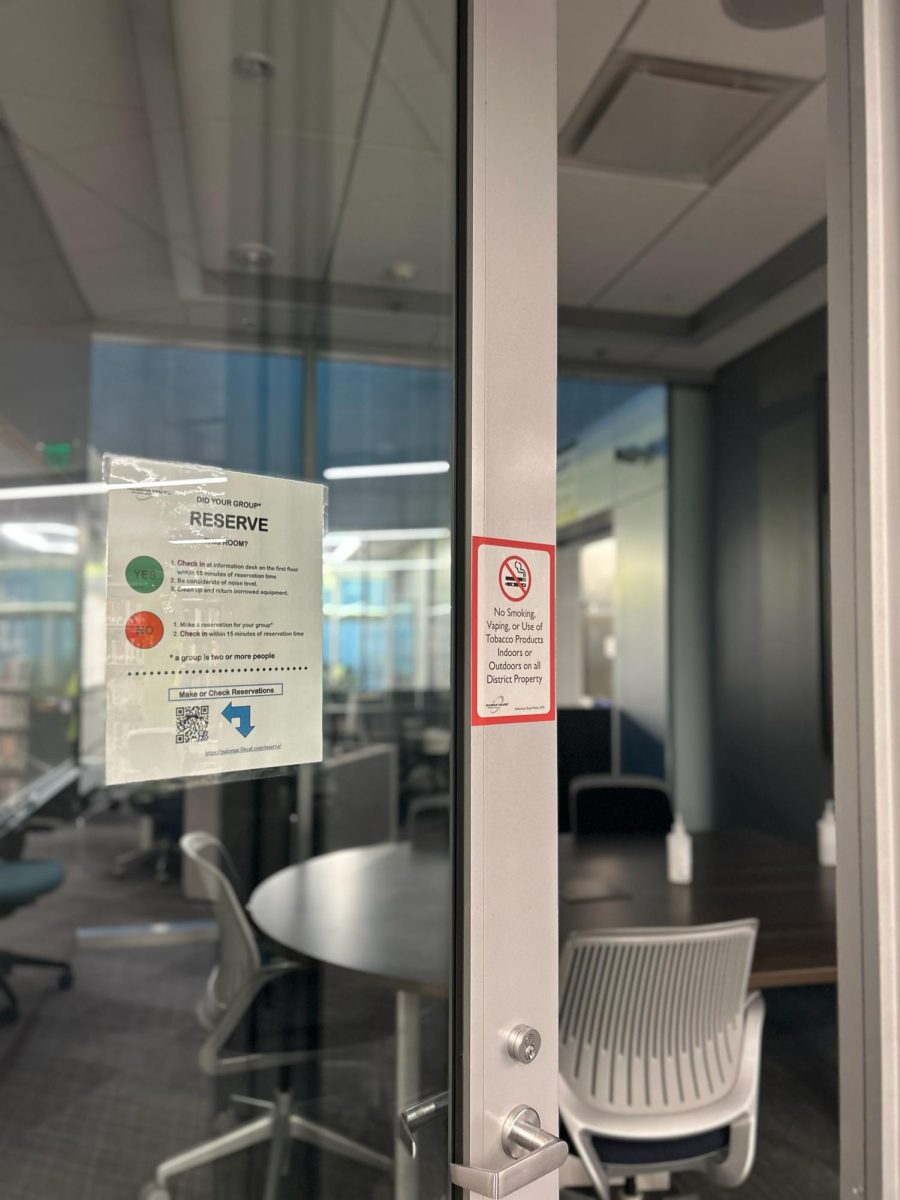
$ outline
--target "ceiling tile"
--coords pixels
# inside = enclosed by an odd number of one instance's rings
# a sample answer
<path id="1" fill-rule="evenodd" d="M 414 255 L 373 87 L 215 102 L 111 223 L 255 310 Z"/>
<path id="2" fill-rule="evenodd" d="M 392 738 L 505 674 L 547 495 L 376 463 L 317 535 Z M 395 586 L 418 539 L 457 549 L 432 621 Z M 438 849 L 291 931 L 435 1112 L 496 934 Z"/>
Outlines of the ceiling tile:
<path id="1" fill-rule="evenodd" d="M 352 348 L 358 346 L 374 345 L 396 348 L 411 347 L 426 348 L 436 339 L 440 323 L 436 317 L 402 313 L 373 312 L 356 309 L 329 309 L 317 324 L 317 334 L 327 342 L 329 349 Z"/>
<path id="2" fill-rule="evenodd" d="M 558 356 L 562 361 L 570 364 L 579 362 L 592 369 L 601 370 L 609 363 L 641 364 L 650 360 L 661 344 L 659 336 L 638 337 L 633 335 L 624 335 L 602 330 L 589 331 L 570 329 L 561 326 L 558 332 Z"/>
<path id="3" fill-rule="evenodd" d="M 448 75 L 454 74 L 454 59 L 456 44 L 456 4 L 451 0 L 408 0 L 409 7 L 414 10 L 425 30 L 436 57 Z"/>
<path id="4" fill-rule="evenodd" d="M 810 197 L 819 200 L 823 217 L 826 205 L 827 128 L 826 92 L 824 83 L 817 87 L 806 97 L 720 181 L 718 186 L 731 190 Z"/>
<path id="5" fill-rule="evenodd" d="M 348 142 L 307 136 L 290 131 L 279 131 L 264 140 L 255 127 L 239 127 L 210 120 L 187 129 L 188 163 L 195 216 L 204 266 L 219 270 L 235 267 L 228 259 L 230 248 L 240 242 L 263 242 L 273 247 L 277 273 L 319 278 L 334 237 L 335 224 L 353 147 Z M 260 165 L 268 155 L 269 168 L 264 173 Z"/>
<path id="6" fill-rule="evenodd" d="M 446 159 L 454 153 L 455 127 L 455 111 L 453 85 L 448 76 L 441 72 L 435 71 L 425 75 L 411 75 L 392 81 L 393 88 L 413 117 L 420 135 L 418 140 L 404 143 L 410 145 L 425 145 L 435 150 Z M 364 138 L 365 141 L 396 141 L 395 137 L 391 139 L 389 126 L 382 132 L 376 119 L 376 110 L 370 107 Z M 373 97 L 374 104 L 381 84 L 378 84 Z"/>
<path id="7" fill-rule="evenodd" d="M 452 170 L 434 152 L 396 147 L 363 147 L 360 151 L 354 170 L 352 193 L 368 199 L 387 199 L 412 195 L 430 195 L 443 191 L 452 196 L 453 192 Z"/>
<path id="8" fill-rule="evenodd" d="M 705 190 L 702 185 L 635 177 L 564 167 L 559 170 L 558 228 L 559 299 L 562 304 L 585 305 L 655 237 Z"/>
<path id="9" fill-rule="evenodd" d="M 13 92 L 0 87 L 0 100 L 7 124 L 17 139 L 27 147 L 51 156 L 60 152 L 125 141 L 146 134 L 147 130 L 143 109 Z M 4 86 L 7 81 L 1 76 Z"/>
<path id="10" fill-rule="evenodd" d="M 139 110 L 141 106 L 140 81 L 134 56 L 128 5 L 119 0 L 5 0 L 0 6 L 0 78 L 5 89 L 25 94 L 126 107 Z"/>
<path id="11" fill-rule="evenodd" d="M 753 30 L 737 24 L 726 15 L 719 0 L 651 0 L 624 39 L 623 46 L 632 51 L 691 62 L 700 62 L 751 71 L 820 80 L 825 75 L 825 45 L 824 18 L 782 30 Z"/>
<path id="12" fill-rule="evenodd" d="M 395 0 L 385 41 L 381 66 L 395 79 L 410 75 L 447 70 L 443 57 L 438 57 L 438 49 L 448 50 L 446 45 L 439 47 L 417 7 L 408 0 Z M 445 0 L 439 0 L 445 11 L 450 7 Z M 454 30 L 451 23 L 448 35 L 452 38 Z M 435 9 L 441 7 L 432 2 L 428 7 Z M 434 16 L 436 24 L 439 13 L 435 11 Z"/>
<path id="13" fill-rule="evenodd" d="M 220 300 L 198 301 L 189 304 L 190 323 L 193 328 L 218 332 L 224 335 L 231 333 L 253 338 L 263 333 L 289 338 L 301 338 L 309 335 L 312 328 L 313 310 L 306 306 L 279 304 L 262 305 L 236 299 L 226 301 Z"/>
<path id="14" fill-rule="evenodd" d="M 0 268 L 0 315 L 22 322 L 48 324 L 83 321 L 89 315 L 69 272 L 62 260 L 58 259 Z"/>
<path id="15" fill-rule="evenodd" d="M 147 235 L 147 228 L 139 217 L 130 216 L 86 184 L 49 162 L 27 152 L 23 157 L 34 186 L 66 252 L 93 251 L 143 240 Z M 115 183 L 129 189 L 134 184 L 123 167 L 122 178 Z M 139 203 L 144 204 L 146 198 L 139 198 Z"/>
<path id="16" fill-rule="evenodd" d="M 151 138 L 144 136 L 113 145 L 105 144 L 54 154 L 50 160 L 54 167 L 146 230 L 162 234 L 165 230 L 158 189 L 154 150 Z"/>
<path id="17" fill-rule="evenodd" d="M 1 124 L 0 127 L 0 168 L 12 167 L 18 165 L 18 160 L 14 151 L 12 142 L 9 135 Z M 0 106 L 2 106 L 2 97 L 0 97 Z"/>
<path id="18" fill-rule="evenodd" d="M 634 14 L 640 8 L 640 0 L 573 0 L 557 0 L 558 123 L 561 128 L 567 121 Z"/>
<path id="19" fill-rule="evenodd" d="M 336 7 L 341 13 L 350 28 L 352 28 L 359 42 L 370 54 L 374 52 L 379 38 L 384 17 L 387 0 L 336 0 Z"/>
<path id="20" fill-rule="evenodd" d="M 414 263 L 417 270 L 413 285 L 417 289 L 447 291 L 451 285 L 453 265 L 453 175 L 450 165 L 433 152 L 391 147 L 361 147 L 332 260 L 330 278 L 344 282 L 383 285 L 390 282 L 388 272 L 393 263 L 401 261 Z"/>
<path id="21" fill-rule="evenodd" d="M 421 193 L 373 199 L 360 192 L 349 200 L 337 241 L 330 276 L 334 281 L 382 286 L 391 284 L 390 267 L 397 262 L 412 263 L 416 271 L 411 285 L 416 289 L 447 292 L 451 286 L 454 260 L 450 194 L 437 192 L 430 197 Z M 402 298 L 402 287 L 397 294 Z"/>
<path id="22" fill-rule="evenodd" d="M 596 303 L 605 308 L 687 315 L 708 302 L 821 219 L 820 202 L 809 198 L 734 192 L 715 189 L 706 196 L 628 271 L 621 279 L 597 298 Z"/>
<path id="23" fill-rule="evenodd" d="M 4 266 L 57 257 L 59 252 L 55 239 L 38 201 L 20 166 L 0 167 L 0 266 Z"/>
<path id="24" fill-rule="evenodd" d="M 163 242 L 148 239 L 139 243 L 71 256 L 71 265 L 80 289 L 93 315 L 100 318 L 113 319 L 130 313 L 169 308 L 177 299 L 175 291 L 168 248 Z"/>
<path id="25" fill-rule="evenodd" d="M 372 63 L 371 48 L 365 45 L 341 6 L 319 2 L 299 4 L 294 0 L 279 0 L 271 6 L 270 52 L 274 70 L 268 81 L 241 78 L 231 67 L 237 53 L 260 48 L 236 17 L 251 16 L 259 6 L 232 6 L 217 0 L 192 0 L 172 6 L 175 53 L 184 118 L 187 123 L 209 120 L 242 121 L 266 111 L 273 128 L 314 134 L 352 137 L 356 131 Z M 376 7 L 372 0 L 367 0 L 370 10 Z"/>
<path id="26" fill-rule="evenodd" d="M 821 268 L 778 294 L 746 316 L 705 341 L 691 346 L 677 346 L 667 345 L 659 349 L 653 357 L 654 365 L 707 369 L 715 369 L 729 362 L 810 314 L 824 307 L 827 300 L 827 269 Z"/>
<path id="27" fill-rule="evenodd" d="M 374 86 L 367 110 L 363 136 L 365 144 L 404 146 L 423 149 L 431 149 L 432 143 L 428 130 L 416 108 L 409 104 L 399 85 L 381 73 Z"/>

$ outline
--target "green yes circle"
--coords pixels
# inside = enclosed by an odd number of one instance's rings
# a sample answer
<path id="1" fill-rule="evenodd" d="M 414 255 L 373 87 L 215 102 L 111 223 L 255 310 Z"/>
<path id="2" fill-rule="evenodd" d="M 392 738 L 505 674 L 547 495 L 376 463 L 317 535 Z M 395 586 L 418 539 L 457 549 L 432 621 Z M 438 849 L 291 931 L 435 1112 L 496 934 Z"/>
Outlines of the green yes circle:
<path id="1" fill-rule="evenodd" d="M 164 572 L 161 564 L 154 557 L 142 555 L 134 558 L 128 563 L 125 573 L 127 582 L 132 589 L 141 593 L 151 593 L 158 589 L 164 581 Z"/>

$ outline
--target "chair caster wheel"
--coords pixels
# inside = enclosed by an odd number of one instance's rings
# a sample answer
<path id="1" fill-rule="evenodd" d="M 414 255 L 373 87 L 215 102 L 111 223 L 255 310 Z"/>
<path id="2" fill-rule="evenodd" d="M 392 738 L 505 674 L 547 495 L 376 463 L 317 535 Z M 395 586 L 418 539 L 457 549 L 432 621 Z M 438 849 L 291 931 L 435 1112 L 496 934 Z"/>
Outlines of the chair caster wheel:
<path id="1" fill-rule="evenodd" d="M 66 970 L 59 976 L 58 985 L 59 990 L 65 991 L 70 990 L 74 982 L 74 977 L 71 970 Z"/>
<path id="2" fill-rule="evenodd" d="M 155 1182 L 150 1182 L 143 1187 L 139 1195 L 139 1200 L 171 1200 L 171 1193 L 166 1187 Z"/>

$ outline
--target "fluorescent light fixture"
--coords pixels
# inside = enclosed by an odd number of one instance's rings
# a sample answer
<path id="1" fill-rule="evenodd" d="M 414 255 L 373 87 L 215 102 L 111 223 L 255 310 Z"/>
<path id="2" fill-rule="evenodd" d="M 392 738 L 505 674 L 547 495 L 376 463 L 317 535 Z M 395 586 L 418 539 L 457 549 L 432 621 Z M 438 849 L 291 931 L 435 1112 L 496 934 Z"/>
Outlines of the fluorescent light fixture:
<path id="1" fill-rule="evenodd" d="M 428 475 L 448 473 L 450 466 L 448 461 L 417 462 L 335 467 L 326 468 L 323 473 L 324 479 L 331 480 Z"/>
<path id="2" fill-rule="evenodd" d="M 41 485 L 0 488 L 0 502 L 36 499 L 61 498 L 105 494 L 112 490 L 177 487 L 185 486 L 192 487 L 213 483 L 227 483 L 227 476 L 221 476 L 168 480 L 148 480 L 109 484 L 102 481 L 52 485 Z"/>
<path id="3" fill-rule="evenodd" d="M 338 545 L 346 539 L 353 538 L 363 542 L 394 541 L 418 541 L 441 540 L 450 536 L 449 528 L 413 528 L 331 531 L 325 535 L 324 542 L 326 547 Z"/>
<path id="4" fill-rule="evenodd" d="M 351 535 L 344 535 L 333 548 L 324 555 L 325 562 L 333 564 L 344 562 L 353 556 L 362 544 L 361 538 Z"/>
<path id="5" fill-rule="evenodd" d="M 7 522 L 0 524 L 0 532 L 9 541 L 24 548 L 40 553 L 74 555 L 78 553 L 78 526 L 53 522 Z"/>
<path id="6" fill-rule="evenodd" d="M 347 571 L 351 573 L 405 571 L 436 570 L 449 568 L 451 562 L 449 558 L 418 559 L 414 558 L 387 560 L 358 560 L 346 562 L 328 563 L 332 570 L 339 572 Z"/>

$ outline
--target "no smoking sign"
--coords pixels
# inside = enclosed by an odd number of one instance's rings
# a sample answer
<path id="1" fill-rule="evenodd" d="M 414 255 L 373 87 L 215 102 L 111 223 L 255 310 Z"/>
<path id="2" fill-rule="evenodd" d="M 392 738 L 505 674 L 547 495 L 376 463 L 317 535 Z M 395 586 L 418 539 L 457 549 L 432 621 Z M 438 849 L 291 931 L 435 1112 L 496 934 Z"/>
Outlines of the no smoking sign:
<path id="1" fill-rule="evenodd" d="M 531 589 L 532 576 L 531 571 L 526 560 L 519 556 L 509 556 L 504 559 L 499 572 L 499 580 L 501 591 L 506 598 L 514 602 L 525 600 Z"/>
<path id="2" fill-rule="evenodd" d="M 555 720 L 555 548 L 552 544 L 521 542 L 482 537 L 473 538 L 472 655 L 472 723 L 478 725 Z"/>

